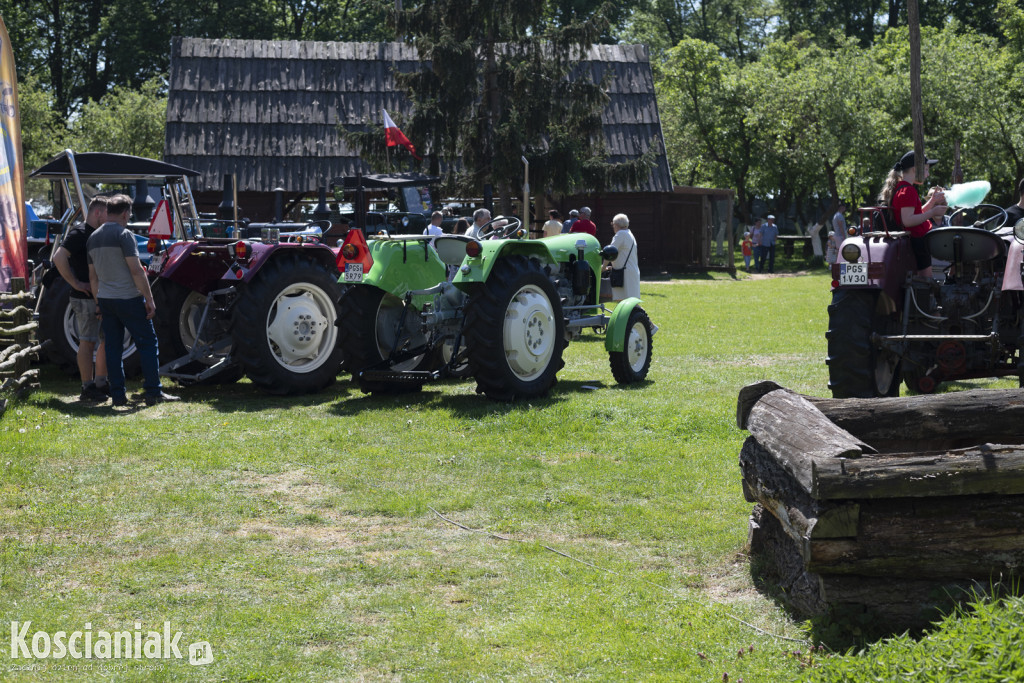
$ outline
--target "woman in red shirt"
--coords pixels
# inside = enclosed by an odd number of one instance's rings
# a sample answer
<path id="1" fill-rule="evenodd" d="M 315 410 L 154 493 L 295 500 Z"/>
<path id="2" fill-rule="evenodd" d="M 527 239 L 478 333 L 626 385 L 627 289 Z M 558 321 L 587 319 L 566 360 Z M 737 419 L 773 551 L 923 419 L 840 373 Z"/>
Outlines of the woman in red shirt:
<path id="1" fill-rule="evenodd" d="M 932 278 L 931 256 L 926 235 L 932 226 L 931 219 L 943 215 L 947 209 L 944 194 L 937 190 L 928 201 L 922 206 L 918 192 L 914 185 L 920 185 L 929 177 L 930 167 L 938 161 L 927 159 L 921 179 L 916 178 L 915 155 L 912 151 L 902 156 L 889 173 L 878 197 L 879 203 L 890 207 L 897 225 L 911 234 L 910 242 L 915 258 L 918 276 Z"/>

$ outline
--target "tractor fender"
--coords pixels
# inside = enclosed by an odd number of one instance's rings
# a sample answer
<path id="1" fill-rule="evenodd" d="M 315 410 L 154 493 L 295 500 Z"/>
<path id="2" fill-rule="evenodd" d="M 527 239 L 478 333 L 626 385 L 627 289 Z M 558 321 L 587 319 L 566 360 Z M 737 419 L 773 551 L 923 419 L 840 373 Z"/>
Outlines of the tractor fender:
<path id="1" fill-rule="evenodd" d="M 595 281 L 599 281 L 601 268 L 600 244 L 595 237 L 585 233 L 573 233 L 536 240 L 483 240 L 481 255 L 466 258 L 453 282 L 456 286 L 465 285 L 480 284 L 486 281 L 498 259 L 515 255 L 537 258 L 544 264 L 555 264 L 567 262 L 570 256 L 578 255 L 577 242 L 581 240 L 585 242 L 584 256 L 595 275 Z"/>
<path id="2" fill-rule="evenodd" d="M 607 352 L 622 352 L 625 347 L 625 339 L 628 331 L 627 327 L 630 314 L 641 302 L 640 298 L 630 297 L 617 303 L 610 316 L 605 337 L 605 346 Z"/>
<path id="3" fill-rule="evenodd" d="M 234 258 L 234 254 L 228 254 L 232 261 L 221 276 L 221 280 L 234 283 L 238 282 L 249 283 L 254 279 L 261 268 L 273 260 L 283 251 L 291 252 L 300 250 L 300 257 L 323 264 L 330 271 L 337 271 L 335 251 L 325 245 L 317 243 L 293 244 L 286 243 L 272 244 L 265 244 L 257 242 L 251 242 L 252 251 L 251 257 L 244 262 L 240 262 Z"/>
<path id="4" fill-rule="evenodd" d="M 407 292 L 430 288 L 446 279 L 446 267 L 427 241 L 379 240 L 371 240 L 368 247 L 373 263 L 369 271 L 363 275 L 362 284 L 376 287 L 400 298 L 404 297 Z"/>

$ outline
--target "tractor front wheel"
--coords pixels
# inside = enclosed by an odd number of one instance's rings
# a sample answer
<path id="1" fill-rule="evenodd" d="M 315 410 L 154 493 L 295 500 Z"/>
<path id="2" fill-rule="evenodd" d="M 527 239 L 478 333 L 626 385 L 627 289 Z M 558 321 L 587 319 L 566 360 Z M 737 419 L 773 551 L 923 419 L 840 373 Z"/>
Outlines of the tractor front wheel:
<path id="1" fill-rule="evenodd" d="M 612 375 L 619 384 L 628 384 L 642 381 L 646 378 L 651 364 L 653 348 L 653 326 L 648 316 L 642 307 L 636 306 L 630 313 L 628 320 L 624 347 L 622 352 L 609 352 Z"/>
<path id="2" fill-rule="evenodd" d="M 829 327 L 826 335 L 828 352 L 826 363 L 829 369 L 829 387 L 834 398 L 866 398 L 899 396 L 900 374 L 900 357 L 873 344 L 871 338 L 873 334 L 894 334 L 899 325 L 899 317 L 889 297 L 878 290 L 835 290 L 832 301 L 828 307 Z"/>

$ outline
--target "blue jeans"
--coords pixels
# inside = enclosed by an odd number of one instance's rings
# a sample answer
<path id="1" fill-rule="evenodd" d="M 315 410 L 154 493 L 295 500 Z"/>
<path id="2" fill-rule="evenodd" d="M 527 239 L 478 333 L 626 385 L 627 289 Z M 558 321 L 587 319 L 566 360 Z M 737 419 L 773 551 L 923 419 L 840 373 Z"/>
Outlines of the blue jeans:
<path id="1" fill-rule="evenodd" d="M 765 253 L 762 259 L 762 266 L 766 260 L 767 261 L 769 273 L 774 273 L 774 269 L 776 245 L 772 243 L 772 245 L 763 247 Z"/>
<path id="2" fill-rule="evenodd" d="M 101 324 L 106 342 L 106 356 L 108 368 L 108 380 L 112 399 L 125 398 L 126 393 L 124 372 L 122 362 L 124 329 L 128 330 L 132 337 L 140 354 L 144 393 L 153 396 L 160 395 L 162 388 L 159 373 L 159 364 L 157 338 L 152 321 L 146 318 L 144 298 L 140 296 L 132 299 L 98 299 L 102 317 Z"/>

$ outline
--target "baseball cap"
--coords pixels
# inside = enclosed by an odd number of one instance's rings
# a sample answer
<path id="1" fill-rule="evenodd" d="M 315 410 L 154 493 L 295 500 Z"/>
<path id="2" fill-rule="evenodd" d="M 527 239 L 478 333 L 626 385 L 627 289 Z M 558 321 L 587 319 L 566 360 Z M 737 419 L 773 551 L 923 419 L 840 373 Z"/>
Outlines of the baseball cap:
<path id="1" fill-rule="evenodd" d="M 913 151 L 910 151 L 903 155 L 898 162 L 894 165 L 893 170 L 902 171 L 915 167 L 915 155 Z M 927 159 L 927 154 L 925 162 L 928 165 L 933 165 L 939 162 L 938 160 L 932 159 Z"/>
<path id="2" fill-rule="evenodd" d="M 767 219 L 775 220 L 775 216 L 770 214 L 767 217 Z"/>

